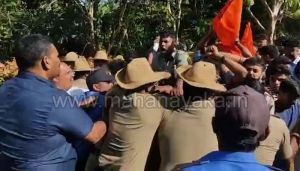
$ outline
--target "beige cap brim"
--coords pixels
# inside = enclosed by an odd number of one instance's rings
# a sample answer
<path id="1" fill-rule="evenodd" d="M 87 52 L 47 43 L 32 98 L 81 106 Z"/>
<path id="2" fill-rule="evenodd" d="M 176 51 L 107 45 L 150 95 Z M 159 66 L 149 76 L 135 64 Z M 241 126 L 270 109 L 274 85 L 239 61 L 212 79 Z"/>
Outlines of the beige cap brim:
<path id="1" fill-rule="evenodd" d="M 147 84 L 159 81 L 163 79 L 168 79 L 171 75 L 170 73 L 166 72 L 154 72 L 153 75 L 149 76 L 145 76 L 146 79 L 144 80 L 141 79 L 141 81 L 137 82 L 126 83 L 124 79 L 125 77 L 125 72 L 126 70 L 124 68 L 120 70 L 116 73 L 115 79 L 118 84 L 121 88 L 128 89 L 134 89 Z"/>
<path id="2" fill-rule="evenodd" d="M 192 86 L 202 88 L 206 88 L 212 90 L 223 92 L 227 90 L 226 89 L 223 85 L 216 82 L 206 83 L 200 83 L 188 80 L 188 79 L 183 76 L 183 75 L 186 71 L 192 67 L 191 65 L 187 65 L 183 66 L 180 66 L 180 67 L 176 69 L 178 75 L 183 81 Z M 210 73 L 206 73 L 204 74 L 208 74 Z M 200 72 L 199 74 L 201 74 Z"/>

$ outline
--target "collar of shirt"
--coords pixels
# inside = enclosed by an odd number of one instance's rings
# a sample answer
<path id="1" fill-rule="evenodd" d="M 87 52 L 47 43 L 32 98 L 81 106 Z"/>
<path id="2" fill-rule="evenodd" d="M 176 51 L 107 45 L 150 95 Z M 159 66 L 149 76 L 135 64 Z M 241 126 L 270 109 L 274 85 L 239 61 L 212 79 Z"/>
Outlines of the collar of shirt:
<path id="1" fill-rule="evenodd" d="M 253 163 L 257 163 L 254 152 L 230 152 L 218 151 L 214 151 L 216 152 L 212 152 L 205 156 L 200 160 L 201 162 L 210 161 L 229 161 L 236 162 Z"/>
<path id="2" fill-rule="evenodd" d="M 293 62 L 292 63 L 296 65 L 300 60 L 300 56 L 297 56 Z"/>
<path id="3" fill-rule="evenodd" d="M 22 72 L 17 76 L 20 78 L 28 79 L 30 80 L 34 80 L 38 82 L 42 83 L 51 87 L 55 87 L 55 86 L 52 81 L 46 79 L 36 75 L 37 74 L 35 74 L 31 72 L 25 71 L 26 72 Z"/>

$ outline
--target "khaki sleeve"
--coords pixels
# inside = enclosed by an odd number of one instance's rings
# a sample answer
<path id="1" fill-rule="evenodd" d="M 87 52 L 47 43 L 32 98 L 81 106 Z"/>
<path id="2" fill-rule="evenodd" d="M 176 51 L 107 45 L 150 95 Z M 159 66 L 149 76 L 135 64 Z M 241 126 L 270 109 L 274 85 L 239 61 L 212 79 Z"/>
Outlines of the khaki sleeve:
<path id="1" fill-rule="evenodd" d="M 290 143 L 290 134 L 288 129 L 283 120 L 281 120 L 281 123 L 283 131 L 283 140 L 282 140 L 280 148 L 282 152 L 282 155 L 284 159 L 288 159 L 288 158 L 292 157 L 293 153 L 292 150 Z"/>

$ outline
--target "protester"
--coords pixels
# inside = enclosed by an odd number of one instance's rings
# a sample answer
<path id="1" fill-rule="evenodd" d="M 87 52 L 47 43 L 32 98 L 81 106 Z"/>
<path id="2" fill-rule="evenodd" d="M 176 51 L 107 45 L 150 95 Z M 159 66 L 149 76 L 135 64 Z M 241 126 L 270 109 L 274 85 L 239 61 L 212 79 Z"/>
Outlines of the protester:
<path id="1" fill-rule="evenodd" d="M 159 130 L 159 138 L 162 162 L 160 166 L 160 170 L 172 170 L 177 164 L 189 162 L 203 156 L 212 151 L 218 150 L 218 146 L 217 139 L 213 131 L 211 124 L 215 111 L 214 94 L 217 92 L 222 92 L 226 90 L 225 87 L 217 82 L 217 75 L 215 66 L 210 63 L 201 61 L 196 63 L 192 66 L 188 65 L 177 68 L 177 75 L 184 81 L 183 88 L 185 105 L 178 110 L 173 111 L 170 115 L 166 115 L 162 124 Z M 204 77 L 203 73 L 210 73 Z"/>
<path id="2" fill-rule="evenodd" d="M 160 103 L 159 96 L 151 93 L 154 89 L 153 85 L 158 81 L 169 78 L 170 74 L 166 72 L 154 72 L 151 67 L 146 58 L 135 58 L 127 66 L 127 67 L 118 71 L 115 77 L 118 86 L 115 86 L 107 97 L 110 101 L 109 120 L 109 131 L 101 149 L 101 153 L 99 159 L 99 164 L 102 170 L 144 170 L 150 147 L 155 133 L 158 128 L 163 117 L 164 109 Z"/>
<path id="3" fill-rule="evenodd" d="M 182 65 L 188 65 L 188 54 L 183 51 L 179 50 L 176 49 L 176 43 L 175 34 L 171 32 L 162 32 L 160 35 L 160 40 L 159 53 L 158 53 L 154 56 L 153 57 L 152 63 L 150 63 L 154 71 L 166 71 L 170 73 L 171 74 L 171 78 L 166 81 L 163 82 L 165 83 L 160 83 L 160 86 L 157 87 L 157 90 L 164 93 L 171 94 L 177 96 L 182 96 L 183 94 L 182 86 L 183 84 L 182 80 L 177 77 L 176 74 L 176 68 Z"/>
<path id="4" fill-rule="evenodd" d="M 270 64 L 275 58 L 279 57 L 279 51 L 277 47 L 278 46 L 272 45 L 266 45 L 268 46 L 263 46 L 257 50 L 259 54 L 265 62 L 266 64 Z"/>
<path id="5" fill-rule="evenodd" d="M 265 166 L 256 162 L 254 151 L 259 144 L 259 142 L 267 138 L 268 130 L 268 125 L 270 117 L 265 97 L 248 86 L 240 86 L 228 91 L 229 94 L 225 95 L 217 100 L 216 103 L 220 103 L 216 109 L 215 117 L 213 118 L 212 123 L 213 129 L 217 136 L 219 145 L 219 151 L 212 152 L 203 157 L 199 160 L 181 167 L 180 170 L 186 171 L 195 170 L 199 171 L 204 170 L 210 170 L 210 171 L 222 169 L 224 171 L 233 171 L 237 170 L 250 171 L 256 170 L 257 171 L 274 170 L 269 166 Z"/>
<path id="6" fill-rule="evenodd" d="M 158 36 L 156 36 L 153 42 L 153 45 L 149 51 L 148 58 L 147 58 L 149 63 L 151 64 L 153 60 L 153 56 L 155 56 L 159 49 L 160 38 L 159 34 Z"/>
<path id="7" fill-rule="evenodd" d="M 257 47 L 260 48 L 264 46 L 267 46 L 268 44 L 268 39 L 266 34 L 259 34 L 255 36 L 255 42 Z"/>
<path id="8" fill-rule="evenodd" d="M 1 169 L 6 171 L 15 170 L 22 170 L 67 171 L 74 171 L 77 156 L 75 151 L 71 144 L 65 140 L 72 136 L 86 140 L 92 143 L 97 143 L 103 136 L 106 131 L 106 127 L 104 122 L 97 122 L 93 124 L 90 118 L 80 109 L 73 102 L 72 98 L 67 93 L 56 88 L 52 82 L 53 79 L 59 75 L 60 67 L 60 62 L 56 48 L 47 37 L 37 34 L 23 37 L 17 44 L 15 55 L 19 71 L 18 76 L 6 82 L 0 89 L 0 133 L 1 137 L 0 142 L 0 163 Z M 59 104 L 59 99 L 69 99 L 69 103 Z"/>
<path id="9" fill-rule="evenodd" d="M 267 69 L 269 69 L 269 78 L 270 79 L 266 80 L 269 84 L 268 88 L 267 90 L 269 94 L 271 94 L 275 101 L 276 99 L 277 101 L 279 90 L 279 89 L 281 82 L 285 80 L 290 78 L 290 72 L 287 67 L 280 65 L 271 66 Z"/>
<path id="10" fill-rule="evenodd" d="M 286 80 L 281 83 L 279 90 L 279 94 L 278 99 L 276 102 L 276 109 L 280 117 L 284 120 L 286 124 L 289 128 L 291 130 L 293 129 L 299 119 L 300 115 L 299 108 L 300 103 L 298 99 L 300 96 L 300 90 L 299 85 L 296 81 L 289 79 L 291 80 Z"/>

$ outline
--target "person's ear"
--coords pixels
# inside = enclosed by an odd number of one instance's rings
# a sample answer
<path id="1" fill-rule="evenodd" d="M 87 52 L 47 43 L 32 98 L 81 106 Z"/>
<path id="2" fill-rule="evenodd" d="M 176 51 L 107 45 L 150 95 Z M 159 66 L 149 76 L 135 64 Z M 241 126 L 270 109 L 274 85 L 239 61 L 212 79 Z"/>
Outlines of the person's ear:
<path id="1" fill-rule="evenodd" d="M 47 70 L 51 69 L 51 62 L 48 56 L 44 56 L 41 61 L 41 64 L 44 70 Z"/>
<path id="2" fill-rule="evenodd" d="M 268 126 L 265 131 L 264 135 L 259 138 L 259 141 L 263 141 L 268 137 L 270 133 L 270 129 L 269 126 Z"/>
<path id="3" fill-rule="evenodd" d="M 99 91 L 100 91 L 98 84 L 93 84 L 93 90 L 98 92 Z"/>
<path id="4" fill-rule="evenodd" d="M 56 76 L 54 79 L 53 77 L 53 82 L 58 82 L 58 78 Z"/>

